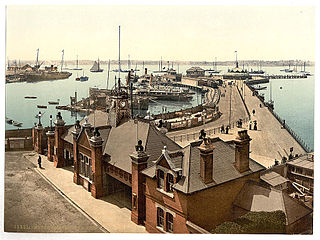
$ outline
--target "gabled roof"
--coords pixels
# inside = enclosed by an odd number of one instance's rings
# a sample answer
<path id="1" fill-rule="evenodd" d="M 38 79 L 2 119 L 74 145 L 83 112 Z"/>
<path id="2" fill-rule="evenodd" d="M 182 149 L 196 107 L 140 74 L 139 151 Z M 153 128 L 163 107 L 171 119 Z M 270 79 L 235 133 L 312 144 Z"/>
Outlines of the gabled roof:
<path id="1" fill-rule="evenodd" d="M 115 128 L 112 128 L 110 132 L 104 154 L 111 156 L 109 163 L 114 165 L 123 170 L 131 174 L 131 160 L 129 156 L 131 154 L 135 151 L 135 146 L 137 143 L 137 131 L 138 133 L 138 139 L 141 140 L 145 150 L 148 155 L 150 156 L 148 160 L 148 167 L 154 164 L 153 162 L 157 160 L 161 154 L 161 151 L 165 145 L 169 150 L 174 151 L 182 148 L 158 130 L 152 125 L 146 122 L 139 121 L 138 126 L 132 119 L 126 122 Z"/>
<path id="2" fill-rule="evenodd" d="M 108 115 L 107 113 L 102 111 L 96 110 L 94 115 L 93 113 L 89 115 L 88 116 L 88 123 L 90 123 L 92 127 L 94 126 L 99 127 L 108 125 L 107 124 Z M 73 138 L 72 131 L 76 130 L 73 124 L 62 136 L 62 139 L 72 144 L 73 144 Z M 83 119 L 80 121 L 80 125 L 82 125 L 85 121 L 85 119 Z"/>
<path id="3" fill-rule="evenodd" d="M 95 119 L 95 125 L 98 129 L 103 140 L 103 155 L 107 155 L 109 163 L 131 174 L 131 159 L 129 155 L 135 151 L 135 146 L 137 143 L 137 139 L 141 139 L 146 153 L 150 156 L 148 160 L 148 166 L 153 165 L 153 162 L 157 160 L 161 154 L 161 151 L 165 145 L 169 151 L 174 151 L 182 148 L 172 140 L 162 133 L 153 125 L 144 121 L 138 121 L 138 124 L 134 123 L 134 120 L 128 120 L 116 127 L 111 127 L 107 125 L 109 114 L 101 111 L 95 111 L 95 118 L 93 114 L 88 115 L 88 121 L 93 127 Z M 73 145 L 73 139 L 72 132 L 75 128 L 72 125 L 62 136 L 63 139 Z M 81 126 L 85 120 L 80 121 Z M 90 131 L 86 134 L 90 135 L 92 131 Z"/>
<path id="4" fill-rule="evenodd" d="M 162 153 L 158 159 L 157 161 L 156 159 L 155 165 L 156 165 L 163 159 L 165 159 L 169 166 L 170 166 L 171 170 L 176 171 L 182 170 L 182 166 L 183 156 L 183 152 L 179 150 L 174 152 L 168 152 L 166 147 L 166 145 L 162 151 Z"/>
<path id="5" fill-rule="evenodd" d="M 241 174 L 234 166 L 235 158 L 235 149 L 231 143 L 227 143 L 223 141 L 219 138 L 212 139 L 215 148 L 213 151 L 213 182 L 209 184 L 204 184 L 200 176 L 200 151 L 198 148 L 202 141 L 199 141 L 191 143 L 182 150 L 183 154 L 183 158 L 180 158 L 180 163 L 179 163 L 182 168 L 182 176 L 180 180 L 172 186 L 177 190 L 186 193 L 192 193 L 206 189 L 241 177 L 249 174 L 263 170 L 265 168 L 253 160 L 249 158 L 249 166 L 250 170 Z M 145 169 L 142 173 L 149 177 L 154 177 L 156 168 L 155 166 L 150 166 L 149 168 Z"/>
<path id="6" fill-rule="evenodd" d="M 301 204 L 299 201 L 292 198 L 286 193 L 280 190 L 275 189 L 271 187 L 266 187 L 256 182 L 252 181 L 248 181 L 243 187 L 237 196 L 233 204 L 236 206 L 248 211 L 257 211 L 255 212 L 264 211 L 269 212 L 278 210 L 282 210 L 286 215 L 288 225 L 294 222 L 311 213 L 312 211 L 311 209 Z"/>

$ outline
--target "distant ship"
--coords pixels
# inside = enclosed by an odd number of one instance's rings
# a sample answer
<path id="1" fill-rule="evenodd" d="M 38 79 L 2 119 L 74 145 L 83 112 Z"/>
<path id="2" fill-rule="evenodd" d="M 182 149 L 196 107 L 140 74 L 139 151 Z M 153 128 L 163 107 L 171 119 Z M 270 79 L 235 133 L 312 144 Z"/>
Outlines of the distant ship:
<path id="1" fill-rule="evenodd" d="M 98 58 L 98 61 L 95 61 L 91 69 L 89 70 L 92 72 L 103 72 L 103 69 L 100 68 L 100 62 Z"/>

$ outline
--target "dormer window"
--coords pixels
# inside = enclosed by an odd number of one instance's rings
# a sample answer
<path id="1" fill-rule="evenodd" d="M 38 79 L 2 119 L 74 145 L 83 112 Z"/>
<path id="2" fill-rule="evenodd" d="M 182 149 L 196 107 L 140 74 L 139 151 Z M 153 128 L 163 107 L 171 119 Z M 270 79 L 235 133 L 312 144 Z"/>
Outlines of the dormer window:
<path id="1" fill-rule="evenodd" d="M 162 170 L 158 170 L 158 188 L 163 189 L 164 187 L 164 172 Z"/>
<path id="2" fill-rule="evenodd" d="M 173 192 L 173 188 L 172 187 L 174 183 L 174 178 L 172 174 L 168 173 L 167 174 L 167 191 L 169 192 Z"/>

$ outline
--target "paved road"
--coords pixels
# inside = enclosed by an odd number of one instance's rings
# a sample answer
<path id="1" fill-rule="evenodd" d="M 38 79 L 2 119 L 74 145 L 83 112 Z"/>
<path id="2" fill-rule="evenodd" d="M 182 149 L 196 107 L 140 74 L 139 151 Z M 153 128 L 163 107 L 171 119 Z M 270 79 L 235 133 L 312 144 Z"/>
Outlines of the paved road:
<path id="1" fill-rule="evenodd" d="M 220 118 L 215 121 L 199 126 L 192 128 L 177 131 L 169 132 L 168 131 L 167 136 L 173 139 L 174 136 L 179 137 L 182 135 L 196 133 L 194 134 L 198 135 L 201 129 L 206 129 L 206 130 L 214 128 L 228 125 L 229 121 L 230 111 L 230 93 L 231 95 L 231 123 L 238 121 L 241 117 L 243 119 L 248 117 L 246 110 L 243 104 L 238 91 L 235 86 L 227 86 L 224 88 L 220 86 L 221 94 L 225 93 L 225 96 L 220 98 L 220 102 L 218 103 L 219 109 L 222 114 Z M 180 144 L 179 142 L 176 143 Z"/>
<path id="2" fill-rule="evenodd" d="M 92 232 L 96 233 L 101 232 L 100 228 L 80 212 L 35 171 L 36 166 L 21 156 L 23 152 L 5 152 L 5 193 L 4 216 L 4 231 L 9 232 L 34 232 L 38 233 L 49 232 L 64 232 L 69 233 L 74 232 L 78 233 L 83 232 Z"/>

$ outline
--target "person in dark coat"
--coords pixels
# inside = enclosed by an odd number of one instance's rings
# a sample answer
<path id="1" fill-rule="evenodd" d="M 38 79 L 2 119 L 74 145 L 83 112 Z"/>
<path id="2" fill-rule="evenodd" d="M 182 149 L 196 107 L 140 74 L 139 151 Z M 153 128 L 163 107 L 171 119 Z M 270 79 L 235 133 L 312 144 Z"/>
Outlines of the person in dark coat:
<path id="1" fill-rule="evenodd" d="M 38 162 L 39 168 L 43 168 L 41 166 L 41 156 L 39 154 Z"/>

